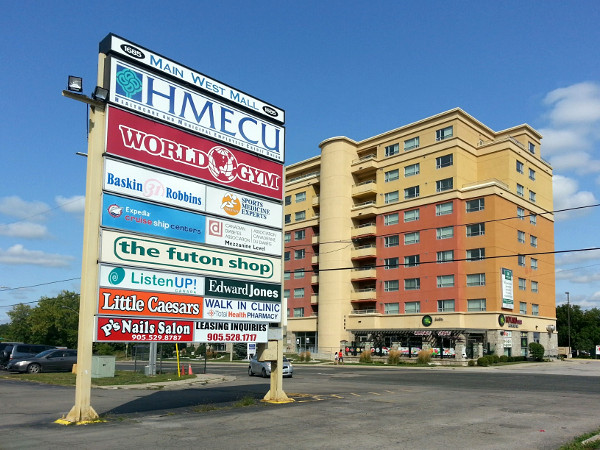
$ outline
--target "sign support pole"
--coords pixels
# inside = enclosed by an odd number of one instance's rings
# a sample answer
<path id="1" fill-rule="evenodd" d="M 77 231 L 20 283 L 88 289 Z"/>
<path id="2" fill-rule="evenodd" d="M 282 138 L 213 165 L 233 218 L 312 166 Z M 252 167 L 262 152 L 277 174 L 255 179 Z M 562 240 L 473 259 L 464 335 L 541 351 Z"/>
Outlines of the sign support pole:
<path id="1" fill-rule="evenodd" d="M 82 423 L 97 420 L 99 416 L 91 405 L 91 383 L 93 335 L 95 323 L 94 315 L 96 311 L 97 301 L 98 270 L 97 263 L 99 255 L 99 241 L 98 232 L 100 224 L 100 210 L 98 206 L 101 202 L 103 173 L 103 158 L 105 134 L 106 113 L 103 106 L 91 104 L 90 108 L 88 144 L 85 218 L 84 223 L 81 284 L 78 339 L 77 376 L 76 381 L 75 404 L 64 419 L 70 423 Z M 99 86 L 103 84 L 105 55 L 99 53 L 98 72 L 98 80 Z"/>
<path id="2" fill-rule="evenodd" d="M 277 360 L 271 362 L 270 389 L 262 400 L 272 403 L 287 403 L 295 401 L 289 398 L 283 390 L 283 340 L 279 339 L 278 340 L 269 342 L 269 347 L 276 345 Z"/>

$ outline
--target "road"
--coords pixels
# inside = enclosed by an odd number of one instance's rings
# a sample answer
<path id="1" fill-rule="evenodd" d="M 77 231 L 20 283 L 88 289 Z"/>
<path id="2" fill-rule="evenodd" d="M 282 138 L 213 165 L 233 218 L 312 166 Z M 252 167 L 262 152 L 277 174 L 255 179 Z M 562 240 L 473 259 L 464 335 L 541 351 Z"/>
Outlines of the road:
<path id="1" fill-rule="evenodd" d="M 231 449 L 249 446 L 266 446 L 270 439 L 283 439 L 285 444 L 274 441 L 272 446 L 292 448 L 328 448 L 475 449 L 554 449 L 576 436 L 600 428 L 600 361 L 570 361 L 482 368 L 366 368 L 354 366 L 297 366 L 294 378 L 284 380 L 284 390 L 297 401 L 283 405 L 259 404 L 248 407 L 231 407 L 232 402 L 250 396 L 259 399 L 267 392 L 269 380 L 246 375 L 247 365 L 208 363 L 209 372 L 237 376 L 236 381 L 171 391 L 121 390 L 93 389 L 92 404 L 109 422 L 79 427 L 62 427 L 51 423 L 71 408 L 74 398 L 74 389 L 0 380 L 0 387 L 3 439 L 0 449 L 22 448 L 34 445 L 49 448 L 76 446 L 80 448 L 206 448 Z"/>

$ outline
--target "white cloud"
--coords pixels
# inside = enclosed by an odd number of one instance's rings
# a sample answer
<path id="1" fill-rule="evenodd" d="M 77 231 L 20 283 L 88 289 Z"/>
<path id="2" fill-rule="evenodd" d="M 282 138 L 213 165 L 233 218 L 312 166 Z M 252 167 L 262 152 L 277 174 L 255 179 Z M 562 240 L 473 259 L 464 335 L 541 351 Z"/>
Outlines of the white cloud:
<path id="1" fill-rule="evenodd" d="M 21 265 L 32 265 L 48 267 L 64 267 L 69 265 L 73 257 L 65 255 L 51 254 L 36 250 L 27 250 L 22 244 L 18 244 L 11 247 L 6 250 L 0 249 L 0 264 Z"/>
<path id="2" fill-rule="evenodd" d="M 600 250 L 592 250 L 588 251 L 585 251 L 557 254 L 555 260 L 555 264 L 557 267 L 584 263 L 591 261 L 600 261 Z"/>
<path id="3" fill-rule="evenodd" d="M 0 224 L 0 235 L 11 237 L 25 238 L 30 239 L 41 239 L 49 236 L 46 225 L 43 225 L 25 221 L 9 224 Z"/>
<path id="4" fill-rule="evenodd" d="M 70 197 L 56 196 L 55 201 L 61 210 L 65 212 L 77 215 L 83 215 L 85 208 L 85 196 L 79 195 Z"/>
<path id="5" fill-rule="evenodd" d="M 593 193 L 588 191 L 578 191 L 579 186 L 577 180 L 560 175 L 553 175 L 553 182 L 554 209 L 557 210 L 586 206 L 599 203 Z M 585 215 L 591 212 L 592 208 L 586 208 L 581 210 L 560 212 L 555 214 L 555 220 L 565 220 Z"/>
<path id="6" fill-rule="evenodd" d="M 46 203 L 37 201 L 31 202 L 26 201 L 17 196 L 9 196 L 7 197 L 0 198 L 0 213 L 20 219 L 26 219 L 36 221 L 42 221 L 46 219 L 45 215 L 50 209 Z"/>
<path id="7" fill-rule="evenodd" d="M 550 119 L 554 124 L 561 125 L 565 125 L 587 123 L 591 124 L 600 120 L 600 86 L 591 82 L 583 82 L 563 88 L 557 89 L 547 94 L 544 101 L 547 105 L 551 105 L 553 109 L 549 114 Z"/>

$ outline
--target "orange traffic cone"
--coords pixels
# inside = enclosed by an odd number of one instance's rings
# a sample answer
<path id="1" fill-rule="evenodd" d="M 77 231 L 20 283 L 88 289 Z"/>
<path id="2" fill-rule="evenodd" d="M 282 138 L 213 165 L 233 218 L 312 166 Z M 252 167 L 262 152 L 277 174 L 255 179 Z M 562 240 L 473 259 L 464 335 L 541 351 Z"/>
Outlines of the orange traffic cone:
<path id="1" fill-rule="evenodd" d="M 181 369 L 180 371 L 181 375 L 185 375 L 185 368 L 183 364 L 181 365 Z"/>
<path id="2" fill-rule="evenodd" d="M 193 373 L 191 364 L 189 364 L 188 371 L 188 375 L 192 375 Z"/>

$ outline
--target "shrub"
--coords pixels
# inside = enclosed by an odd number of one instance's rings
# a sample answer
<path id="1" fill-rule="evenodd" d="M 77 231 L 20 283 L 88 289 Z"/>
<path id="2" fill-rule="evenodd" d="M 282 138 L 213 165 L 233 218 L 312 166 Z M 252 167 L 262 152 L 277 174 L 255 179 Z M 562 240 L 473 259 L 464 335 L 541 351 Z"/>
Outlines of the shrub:
<path id="1" fill-rule="evenodd" d="M 474 367 L 476 365 L 476 361 L 472 359 L 471 358 L 468 362 L 468 366 L 470 367 Z"/>
<path id="2" fill-rule="evenodd" d="M 427 350 L 422 350 L 418 352 L 417 358 L 417 362 L 421 364 L 426 364 L 430 362 L 431 360 L 431 352 Z"/>
<path id="3" fill-rule="evenodd" d="M 477 359 L 477 365 L 480 366 L 485 367 L 489 366 L 490 363 L 488 358 L 489 357 L 485 356 Z"/>
<path id="4" fill-rule="evenodd" d="M 388 364 L 392 365 L 396 365 L 400 363 L 401 352 L 400 352 L 396 350 L 391 350 L 388 355 Z"/>
<path id="5" fill-rule="evenodd" d="M 531 342 L 530 344 L 529 342 L 529 350 L 531 354 L 531 355 L 535 361 L 543 361 L 544 351 L 545 351 L 544 346 L 540 344 L 535 342 Z"/>
<path id="6" fill-rule="evenodd" d="M 311 359 L 311 355 L 310 351 L 306 351 L 304 357 L 306 362 L 310 362 L 312 358 Z"/>
<path id="7" fill-rule="evenodd" d="M 367 350 L 366 350 L 361 353 L 359 358 L 359 362 L 364 363 L 372 363 L 372 359 L 371 352 Z"/>
<path id="8" fill-rule="evenodd" d="M 496 364 L 500 362 L 500 357 L 498 355 L 494 354 L 495 355 L 491 355 L 491 360 L 492 364 Z"/>
<path id="9" fill-rule="evenodd" d="M 508 362 L 509 358 L 507 355 L 502 355 L 502 357 L 501 355 L 499 359 L 501 363 L 502 361 L 503 363 Z"/>

